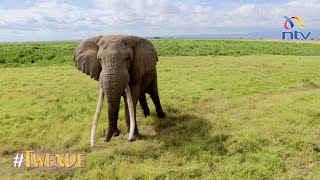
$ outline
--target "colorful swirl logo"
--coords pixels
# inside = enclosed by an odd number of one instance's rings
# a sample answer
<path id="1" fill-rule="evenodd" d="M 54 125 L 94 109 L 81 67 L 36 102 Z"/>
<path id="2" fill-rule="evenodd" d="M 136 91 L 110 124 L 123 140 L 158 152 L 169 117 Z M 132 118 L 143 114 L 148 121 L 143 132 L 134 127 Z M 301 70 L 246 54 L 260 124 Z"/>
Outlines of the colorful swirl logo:
<path id="1" fill-rule="evenodd" d="M 288 16 L 284 16 L 284 17 L 286 20 L 284 24 L 285 29 L 292 29 L 294 26 L 294 24 L 291 19 L 295 19 L 300 27 L 302 27 L 307 26 L 303 24 L 301 19 L 299 17 L 295 16 L 293 16 L 289 18 Z M 289 28 L 288 24 L 289 22 L 290 26 Z"/>

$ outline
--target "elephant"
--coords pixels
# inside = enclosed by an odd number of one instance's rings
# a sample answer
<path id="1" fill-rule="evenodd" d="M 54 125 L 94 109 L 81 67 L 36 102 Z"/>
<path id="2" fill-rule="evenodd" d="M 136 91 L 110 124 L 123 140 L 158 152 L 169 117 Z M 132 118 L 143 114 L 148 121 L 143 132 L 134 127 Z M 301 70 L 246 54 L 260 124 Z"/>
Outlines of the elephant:
<path id="1" fill-rule="evenodd" d="M 151 115 L 146 100 L 146 93 L 149 94 L 155 106 L 156 111 L 159 118 L 165 118 L 166 116 L 161 105 L 158 90 L 156 64 L 158 60 L 157 52 L 150 41 L 141 37 L 126 35 L 109 35 L 107 36 L 95 36 L 81 41 L 74 53 L 74 57 L 75 67 L 79 70 L 88 75 L 93 79 L 100 82 L 101 86 L 91 132 L 91 146 L 94 146 L 94 138 L 97 125 L 103 102 L 104 97 L 106 97 L 109 123 L 106 132 L 105 141 L 109 142 L 112 136 L 118 136 L 120 132 L 117 126 L 120 100 L 123 96 L 125 107 L 125 112 L 128 140 L 131 141 L 135 140 L 140 136 L 136 122 L 136 108 L 138 100 L 144 115 L 145 116 Z"/>

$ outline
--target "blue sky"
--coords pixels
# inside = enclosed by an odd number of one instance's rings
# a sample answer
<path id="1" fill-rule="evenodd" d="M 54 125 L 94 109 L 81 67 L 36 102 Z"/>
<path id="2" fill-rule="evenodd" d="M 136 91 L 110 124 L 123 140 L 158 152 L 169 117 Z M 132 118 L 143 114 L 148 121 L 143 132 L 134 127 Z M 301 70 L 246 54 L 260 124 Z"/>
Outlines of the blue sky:
<path id="1" fill-rule="evenodd" d="M 272 1 L 264 0 L 202 0 L 198 1 L 188 0 L 178 0 L 176 1 L 164 0 L 52 0 L 2 0 L 0 6 L 0 41 L 34 41 L 65 40 L 82 39 L 91 36 L 101 34 L 132 34 L 142 36 L 192 35 L 203 34 L 222 34 L 257 33 L 267 39 L 270 34 L 282 33 L 284 20 L 283 15 L 292 16 L 299 16 L 307 26 L 297 30 L 313 31 L 316 36 L 320 31 L 320 21 L 319 17 L 320 7 L 320 0 L 270 0 Z"/>

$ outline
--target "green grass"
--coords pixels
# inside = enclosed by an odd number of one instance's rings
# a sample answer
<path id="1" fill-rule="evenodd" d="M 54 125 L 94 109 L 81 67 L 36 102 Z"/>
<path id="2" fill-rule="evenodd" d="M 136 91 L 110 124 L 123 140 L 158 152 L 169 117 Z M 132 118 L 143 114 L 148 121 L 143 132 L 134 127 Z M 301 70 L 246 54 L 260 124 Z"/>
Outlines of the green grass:
<path id="1" fill-rule="evenodd" d="M 153 43 L 160 57 L 161 56 L 224 56 L 228 55 L 232 56 L 253 55 L 267 54 L 272 55 L 292 55 L 315 56 L 320 56 L 320 48 L 319 44 L 312 44 L 281 42 L 248 41 L 238 40 L 152 40 Z M 71 58 L 72 60 L 74 50 L 79 42 L 49 42 L 45 43 L 10 43 L 0 44 L 0 65 L 7 67 L 7 66 L 12 67 L 24 65 L 29 65 L 33 63 L 44 65 L 62 63 L 71 63 Z"/>
<path id="2" fill-rule="evenodd" d="M 115 137 L 108 143 L 103 142 L 103 131 L 107 126 L 107 113 L 105 103 L 98 128 L 95 148 L 90 148 L 89 142 L 92 119 L 94 114 L 99 88 L 98 82 L 94 81 L 68 64 L 62 64 L 43 67 L 9 68 L 1 68 L 0 82 L 1 86 L 0 101 L 0 164 L 2 177 L 10 179 L 15 177 L 35 179 L 63 178 L 88 179 L 215 179 L 320 179 L 320 153 L 313 149 L 319 145 L 320 133 L 320 58 L 315 56 L 251 55 L 238 57 L 228 56 L 198 56 L 192 57 L 184 56 L 160 57 L 158 65 L 159 89 L 163 107 L 168 116 L 165 120 L 158 119 L 155 114 L 153 104 L 147 99 L 152 112 L 151 117 L 143 118 L 140 111 L 137 119 L 140 131 L 145 138 L 132 142 L 127 142 L 123 134 L 119 137 Z M 27 170 L 23 168 L 13 168 L 12 161 L 16 153 L 28 149 L 44 152 L 86 152 L 86 168 L 69 170 Z M 119 127 L 122 133 L 126 130 L 123 105 L 121 104 Z"/>

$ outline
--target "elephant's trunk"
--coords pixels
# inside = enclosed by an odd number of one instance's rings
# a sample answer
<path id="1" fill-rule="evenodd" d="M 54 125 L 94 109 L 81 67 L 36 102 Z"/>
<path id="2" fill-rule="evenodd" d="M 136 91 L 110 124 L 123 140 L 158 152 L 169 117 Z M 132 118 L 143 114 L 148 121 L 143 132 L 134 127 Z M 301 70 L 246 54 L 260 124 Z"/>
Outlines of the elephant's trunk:
<path id="1" fill-rule="evenodd" d="M 129 77 L 128 73 L 117 68 L 108 66 L 109 67 L 105 68 L 106 72 L 101 72 L 100 76 L 100 80 L 102 87 L 107 99 L 107 103 L 108 115 L 109 122 L 108 129 L 106 135 L 105 141 L 109 142 L 111 138 L 115 133 L 119 133 L 117 126 L 118 117 L 120 101 L 122 95 L 126 92 L 126 96 L 130 98 L 131 100 L 131 105 L 133 108 L 132 100 L 128 84 L 129 78 Z M 132 138 L 133 133 L 134 132 L 130 130 L 131 137 L 129 134 L 129 139 Z M 134 129 L 135 124 L 134 122 L 129 125 L 134 127 L 132 128 Z M 130 118 L 131 119 L 135 120 L 134 119 L 134 117 Z"/>
<path id="2" fill-rule="evenodd" d="M 111 138 L 116 131 L 118 131 L 117 126 L 118 117 L 120 101 L 121 96 L 123 92 L 123 91 L 120 85 L 117 75 L 107 75 L 107 82 L 102 85 L 104 89 L 104 90 L 107 100 L 108 118 L 109 122 L 108 129 L 106 135 L 105 141 L 109 142 Z"/>

